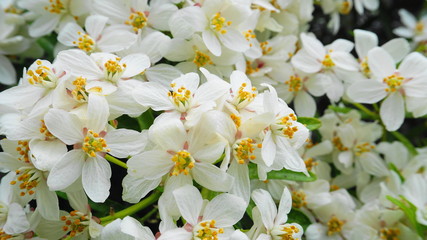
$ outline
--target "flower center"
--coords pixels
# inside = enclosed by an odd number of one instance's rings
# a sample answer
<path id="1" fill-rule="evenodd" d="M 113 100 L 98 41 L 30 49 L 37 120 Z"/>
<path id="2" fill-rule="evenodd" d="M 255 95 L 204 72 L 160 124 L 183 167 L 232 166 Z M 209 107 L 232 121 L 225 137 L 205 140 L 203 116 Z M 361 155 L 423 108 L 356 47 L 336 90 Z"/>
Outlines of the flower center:
<path id="1" fill-rule="evenodd" d="M 422 21 L 420 21 L 416 23 L 415 29 L 415 33 L 418 34 L 422 34 L 424 29 L 424 25 Z"/>
<path id="2" fill-rule="evenodd" d="M 239 140 L 234 143 L 233 148 L 233 154 L 238 163 L 241 164 L 247 163 L 251 160 L 255 160 L 256 156 L 254 155 L 255 147 L 262 148 L 262 144 L 256 144 L 254 140 L 250 138 L 245 138 Z"/>
<path id="3" fill-rule="evenodd" d="M 87 154 L 87 155 L 91 157 L 95 157 L 97 152 L 107 152 L 111 151 L 107 147 L 106 141 L 96 133 L 91 130 L 89 130 L 86 135 L 82 148 Z"/>
<path id="4" fill-rule="evenodd" d="M 210 57 L 206 54 L 200 51 L 196 50 L 195 52 L 195 56 L 193 60 L 193 63 L 197 65 L 198 67 L 202 67 L 208 64 L 213 64 Z"/>
<path id="5" fill-rule="evenodd" d="M 292 139 L 296 131 L 297 132 L 298 131 L 298 127 L 294 125 L 297 120 L 297 118 L 295 114 L 294 113 L 290 113 L 289 115 L 279 118 L 280 119 L 276 122 L 278 126 L 276 131 L 279 131 L 279 135 L 280 134 L 290 139 Z"/>
<path id="6" fill-rule="evenodd" d="M 273 240 L 298 240 L 299 238 L 299 236 L 294 236 L 294 234 L 300 233 L 300 229 L 296 226 L 292 224 L 286 224 L 284 225 L 280 225 L 276 226 L 272 229 L 271 233 Z"/>
<path id="7" fill-rule="evenodd" d="M 338 137 L 333 137 L 332 142 L 335 147 L 340 151 L 348 151 L 348 148 L 343 145 L 340 138 Z"/>
<path id="8" fill-rule="evenodd" d="M 16 150 L 20 156 L 18 159 L 20 161 L 24 161 L 26 163 L 30 163 L 29 154 L 29 146 L 28 141 L 18 141 L 18 147 L 17 145 Z"/>
<path id="9" fill-rule="evenodd" d="M 242 83 L 238 90 L 236 95 L 234 96 L 233 103 L 236 107 L 236 108 L 240 109 L 245 107 L 250 103 L 253 101 L 257 94 L 256 92 L 257 88 L 253 87 L 249 89 L 247 83 Z"/>
<path id="10" fill-rule="evenodd" d="M 387 92 L 394 92 L 398 89 L 399 89 L 402 83 L 405 78 L 401 76 L 396 75 L 398 74 L 394 74 L 384 78 L 383 80 L 384 84 L 385 82 L 388 86 L 389 87 L 384 90 Z"/>
<path id="11" fill-rule="evenodd" d="M 272 47 L 270 45 L 269 47 L 269 42 L 267 41 L 263 41 L 265 42 L 261 42 L 260 45 L 260 46 L 262 50 L 262 54 L 265 55 L 271 52 L 272 51 Z"/>
<path id="12" fill-rule="evenodd" d="M 182 150 L 173 155 L 171 159 L 175 164 L 170 174 L 172 176 L 177 176 L 180 174 L 188 175 L 190 170 L 194 167 L 194 163 L 195 161 L 194 159 L 188 151 Z"/>
<path id="13" fill-rule="evenodd" d="M 341 14 L 348 15 L 352 8 L 351 2 L 347 1 L 343 1 L 345 2 L 340 3 L 338 7 L 338 10 Z"/>
<path id="14" fill-rule="evenodd" d="M 5 11 L 3 12 L 8 13 L 17 14 L 19 15 L 23 13 L 23 10 L 17 8 L 13 5 L 11 5 L 3 10 Z"/>
<path id="15" fill-rule="evenodd" d="M 361 62 L 360 64 L 362 73 L 368 78 L 370 78 L 371 74 L 370 67 L 369 69 L 368 60 L 366 56 Z"/>
<path id="16" fill-rule="evenodd" d="M 53 72 L 49 67 L 43 65 L 41 60 L 37 60 L 36 63 L 38 65 L 36 71 L 30 70 L 27 71 L 28 79 L 29 83 L 33 85 L 46 87 L 47 88 L 54 88 L 56 85 L 57 78 Z"/>
<path id="17" fill-rule="evenodd" d="M 0 240 L 5 240 L 14 238 L 15 236 L 19 236 L 17 235 L 10 235 L 6 233 L 5 232 L 2 227 L 1 229 L 0 227 Z M 20 237 L 19 239 L 21 239 Z"/>
<path id="18" fill-rule="evenodd" d="M 358 144 L 355 148 L 355 154 L 356 156 L 360 156 L 361 154 L 365 152 L 370 152 L 373 148 L 374 150 L 375 146 L 370 144 L 370 143 L 365 142 L 367 143 Z"/>
<path id="19" fill-rule="evenodd" d="M 246 68 L 245 73 L 248 75 L 255 73 L 260 71 L 260 67 L 259 69 L 258 64 L 254 63 L 250 61 L 246 61 Z"/>
<path id="20" fill-rule="evenodd" d="M 250 29 L 244 32 L 243 33 L 244 36 L 247 41 L 250 42 L 252 38 L 253 39 L 257 37 L 256 36 L 253 31 L 253 30 Z M 251 48 L 253 46 L 251 42 L 250 45 Z"/>
<path id="21" fill-rule="evenodd" d="M 86 78 L 81 77 L 77 77 L 72 83 L 75 87 L 71 92 L 72 97 L 77 101 L 80 102 L 87 102 L 88 98 L 88 93 L 85 89 L 86 83 Z"/>
<path id="22" fill-rule="evenodd" d="M 41 172 L 32 166 L 25 166 L 21 167 L 15 171 L 16 175 L 16 180 L 11 181 L 10 184 L 13 185 L 19 183 L 19 187 L 21 191 L 19 196 L 24 196 L 27 194 L 32 195 L 35 193 L 35 189 L 34 189 L 38 184 L 42 176 L 42 172 Z"/>
<path id="23" fill-rule="evenodd" d="M 39 130 L 39 132 L 45 136 L 45 140 L 55 139 L 55 138 L 47 128 L 47 126 L 45 124 L 44 120 L 40 120 L 41 122 L 41 126 Z"/>
<path id="24" fill-rule="evenodd" d="M 171 86 L 173 90 L 167 93 L 172 103 L 177 107 L 178 111 L 182 112 L 186 112 L 191 106 L 191 100 L 193 99 L 192 92 L 184 86 L 177 88 L 176 83 L 171 83 L 170 86 Z"/>
<path id="25" fill-rule="evenodd" d="M 219 33 L 223 34 L 227 33 L 227 30 L 223 28 L 229 26 L 230 26 L 232 22 L 230 21 L 225 21 L 227 20 L 223 17 L 221 15 L 218 11 L 211 20 L 210 25 L 212 30 L 213 30 Z"/>
<path id="26" fill-rule="evenodd" d="M 235 124 L 237 128 L 239 128 L 241 124 L 241 118 L 238 116 L 234 114 L 231 114 L 230 116 L 233 121 Z"/>
<path id="27" fill-rule="evenodd" d="M 318 165 L 318 163 L 313 161 L 315 160 L 312 158 L 308 158 L 308 159 L 304 161 L 307 169 L 307 171 L 312 171 L 312 169 L 313 167 Z"/>
<path id="28" fill-rule="evenodd" d="M 137 30 L 144 28 L 147 24 L 147 19 L 146 15 L 142 12 L 138 11 L 135 12 L 130 14 L 129 19 L 130 20 L 125 21 L 125 24 L 130 25 L 132 26 L 134 31 L 137 32 L 139 31 Z"/>
<path id="29" fill-rule="evenodd" d="M 335 66 L 335 64 L 331 58 L 329 54 L 326 54 L 322 62 L 321 61 L 322 65 L 326 68 L 324 69 L 329 69 Z"/>
<path id="30" fill-rule="evenodd" d="M 69 233 L 68 236 L 73 237 L 80 234 L 81 233 L 89 226 L 90 221 L 89 216 L 78 211 L 71 211 L 69 215 L 63 216 L 61 217 L 61 221 L 65 224 L 62 226 L 62 230 L 66 233 L 70 232 Z"/>
<path id="31" fill-rule="evenodd" d="M 44 9 L 49 12 L 52 13 L 60 14 L 61 12 L 65 10 L 64 4 L 63 4 L 61 0 L 49 0 L 50 4 L 50 5 L 45 7 Z"/>
<path id="32" fill-rule="evenodd" d="M 223 228 L 217 228 L 215 225 L 215 220 L 209 220 L 201 222 L 194 227 L 193 231 L 194 239 L 197 240 L 218 240 L 218 234 L 222 234 L 224 232 Z"/>
<path id="33" fill-rule="evenodd" d="M 295 208 L 299 208 L 303 207 L 307 205 L 307 202 L 305 201 L 306 195 L 304 191 L 300 190 L 296 191 L 292 191 L 292 206 Z"/>
<path id="34" fill-rule="evenodd" d="M 342 227 L 345 223 L 345 221 L 343 221 L 339 220 L 336 216 L 333 216 L 328 222 L 327 224 L 328 228 L 327 235 L 330 236 L 338 232 L 340 232 L 342 231 Z"/>
<path id="35" fill-rule="evenodd" d="M 293 76 L 290 76 L 289 80 L 285 81 L 285 85 L 286 83 L 288 86 L 288 91 L 291 92 L 297 92 L 301 89 L 302 85 L 302 83 L 301 78 L 295 75 L 291 75 Z"/>
<path id="36" fill-rule="evenodd" d="M 120 62 L 121 58 L 117 57 L 116 56 L 115 60 L 110 59 L 104 64 L 105 70 L 104 69 L 105 78 L 114 82 L 118 80 L 121 76 L 126 68 L 126 64 L 123 63 L 122 65 Z"/>
<path id="37" fill-rule="evenodd" d="M 400 230 L 396 228 L 382 228 L 380 231 L 380 238 L 386 240 L 399 240 Z"/>
<path id="38" fill-rule="evenodd" d="M 90 53 L 95 50 L 95 42 L 92 37 L 91 37 L 87 34 L 81 33 L 83 32 L 78 32 L 78 35 L 82 36 L 80 37 L 79 37 L 78 41 L 73 41 L 73 44 L 77 45 L 77 47 L 84 51 L 88 53 Z"/>

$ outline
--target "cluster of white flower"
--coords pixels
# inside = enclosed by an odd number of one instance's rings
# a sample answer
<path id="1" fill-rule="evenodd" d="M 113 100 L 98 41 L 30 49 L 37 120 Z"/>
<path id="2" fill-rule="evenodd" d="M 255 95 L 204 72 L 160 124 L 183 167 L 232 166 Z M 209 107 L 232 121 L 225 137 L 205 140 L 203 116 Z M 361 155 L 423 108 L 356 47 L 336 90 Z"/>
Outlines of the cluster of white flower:
<path id="1" fill-rule="evenodd" d="M 18 85 L 0 92 L 0 133 L 6 137 L 1 140 L 0 171 L 6 174 L 0 184 L 0 239 L 70 239 L 213 240 L 388 239 L 424 239 L 427 229 L 427 149 L 415 148 L 403 134 L 396 132 L 405 121 L 405 113 L 417 118 L 427 115 L 427 57 L 413 49 L 427 43 L 427 27 L 404 9 L 399 12 L 405 26 L 394 30 L 401 38 L 395 38 L 379 47 L 377 34 L 359 29 L 354 30 L 354 41 L 338 39 L 326 46 L 308 31 L 316 6 L 330 17 L 329 26 L 335 34 L 340 26 L 340 15 L 352 11 L 353 1 L 347 0 L 177 0 L 2 0 L 0 6 L 0 84 L 15 85 L 16 73 L 11 61 L 15 57 L 36 59 L 23 73 Z M 109 205 L 110 189 L 122 185 L 122 200 L 133 205 L 105 216 L 95 214 L 94 206 Z M 132 216 L 156 204 L 160 222 L 154 232 Z M 379 9 L 379 0 L 353 0 L 358 14 Z M 315 100 L 325 94 L 331 103 L 321 118 Z M 110 181 L 116 168 L 127 168 L 127 174 L 120 183 Z M 55 56 L 51 61 L 40 59 L 44 51 Z M 130 120 L 135 126 L 123 124 L 124 119 Z M 317 130 L 313 138 L 308 130 Z M 373 104 L 370 109 L 360 103 Z M 53 39 L 56 44 L 47 50 Z"/>

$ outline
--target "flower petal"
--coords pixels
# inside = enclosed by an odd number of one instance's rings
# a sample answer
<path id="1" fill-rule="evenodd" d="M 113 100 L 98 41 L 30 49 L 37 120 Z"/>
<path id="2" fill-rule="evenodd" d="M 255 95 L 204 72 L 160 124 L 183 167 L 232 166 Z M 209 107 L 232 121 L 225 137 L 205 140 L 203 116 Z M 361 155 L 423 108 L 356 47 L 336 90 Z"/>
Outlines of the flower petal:
<path id="1" fill-rule="evenodd" d="M 257 189 L 252 192 L 252 199 L 255 203 L 260 211 L 261 215 L 262 221 L 265 227 L 270 230 L 273 228 L 274 224 L 274 220 L 276 217 L 277 213 L 277 209 L 275 204 L 270 194 L 266 191 L 262 189 Z"/>
<path id="2" fill-rule="evenodd" d="M 199 216 L 201 216 L 201 212 L 203 203 L 202 197 L 199 191 L 196 187 L 189 185 L 184 186 L 173 191 L 173 194 L 180 212 L 183 218 L 193 226 L 197 224 Z"/>
<path id="3" fill-rule="evenodd" d="M 223 171 L 214 165 L 207 163 L 201 163 L 195 162 L 195 166 L 192 170 L 192 175 L 195 181 L 204 187 L 210 190 L 216 191 L 223 192 L 230 190 L 233 182 L 233 177 Z"/>
<path id="4" fill-rule="evenodd" d="M 87 156 L 83 150 L 79 149 L 77 150 L 72 150 L 65 154 L 54 166 L 50 172 L 47 181 L 47 183 L 51 191 L 61 190 L 66 188 L 78 179 L 81 175 L 84 162 Z"/>
<path id="5" fill-rule="evenodd" d="M 110 165 L 105 159 L 97 155 L 96 158 L 88 158 L 85 162 L 83 167 L 82 176 L 82 181 L 83 187 L 86 193 L 91 200 L 95 202 L 104 202 L 108 197 L 110 192 L 109 191 L 111 185 L 110 180 L 112 174 Z"/>
<path id="6" fill-rule="evenodd" d="M 394 131 L 398 129 L 403 124 L 405 117 L 405 113 L 404 102 L 403 98 L 401 94 L 397 92 L 390 94 L 386 99 L 385 99 L 380 108 L 380 116 L 385 126 L 388 131 Z"/>

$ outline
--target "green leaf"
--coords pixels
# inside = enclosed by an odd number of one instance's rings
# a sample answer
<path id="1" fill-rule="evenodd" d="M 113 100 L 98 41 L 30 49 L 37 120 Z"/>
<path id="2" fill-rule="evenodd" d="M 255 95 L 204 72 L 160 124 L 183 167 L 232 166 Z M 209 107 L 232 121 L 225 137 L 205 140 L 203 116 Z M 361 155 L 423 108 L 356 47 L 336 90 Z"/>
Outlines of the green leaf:
<path id="1" fill-rule="evenodd" d="M 288 180 L 302 182 L 309 182 L 314 181 L 318 178 L 317 177 L 314 173 L 310 172 L 309 173 L 310 176 L 306 176 L 305 174 L 300 172 L 296 172 L 286 169 L 281 169 L 283 170 L 275 171 L 270 171 L 267 175 L 267 179 L 275 179 Z M 250 179 L 259 179 L 256 165 L 254 164 L 249 164 L 249 173 Z"/>
<path id="2" fill-rule="evenodd" d="M 405 179 L 399 170 L 394 164 L 390 162 L 389 165 L 389 169 L 397 173 L 401 181 L 404 182 L 405 180 Z"/>
<path id="3" fill-rule="evenodd" d="M 403 196 L 402 195 L 400 196 L 401 200 L 395 198 L 389 195 L 385 197 L 391 202 L 397 206 L 404 212 L 411 224 L 417 232 L 417 234 L 423 238 L 424 237 L 424 233 L 427 229 L 427 226 L 422 225 L 417 222 L 416 215 L 417 207 L 414 205 Z"/>
<path id="4" fill-rule="evenodd" d="M 311 223 L 310 219 L 301 211 L 297 209 L 293 208 L 289 213 L 287 223 L 297 223 L 301 225 L 305 231 L 307 228 Z"/>
<path id="5" fill-rule="evenodd" d="M 339 113 L 343 113 L 345 114 L 351 111 L 352 110 L 354 109 L 346 107 L 342 107 L 330 105 L 329 104 L 328 109 L 334 110 L 332 111 Z"/>
<path id="6" fill-rule="evenodd" d="M 138 117 L 136 118 L 138 122 L 141 131 L 142 130 L 147 129 L 153 124 L 154 118 L 153 113 L 151 109 L 148 109 L 147 111 L 142 114 Z"/>
<path id="7" fill-rule="evenodd" d="M 321 127 L 322 124 L 320 120 L 316 118 L 303 117 L 299 117 L 298 116 L 297 121 L 304 125 L 311 131 L 315 130 Z"/>

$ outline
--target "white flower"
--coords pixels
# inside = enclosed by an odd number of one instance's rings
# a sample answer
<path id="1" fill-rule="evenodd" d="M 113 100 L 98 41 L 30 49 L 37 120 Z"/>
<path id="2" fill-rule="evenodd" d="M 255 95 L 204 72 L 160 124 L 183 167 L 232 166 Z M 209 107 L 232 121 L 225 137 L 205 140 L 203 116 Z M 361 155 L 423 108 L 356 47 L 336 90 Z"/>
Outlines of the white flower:
<path id="1" fill-rule="evenodd" d="M 0 153 L 0 168 L 12 171 L 13 180 L 9 182 L 13 187 L 13 191 L 16 193 L 17 197 L 16 201 L 23 203 L 28 203 L 31 199 L 36 199 L 37 203 L 37 209 L 44 218 L 54 220 L 59 217 L 58 198 L 54 192 L 49 191 L 46 181 L 47 172 L 42 171 L 36 168 L 32 163 L 32 157 L 28 141 L 14 141 L 3 139 L 1 142 L 2 148 L 6 151 Z"/>
<path id="2" fill-rule="evenodd" d="M 36 2 L 29 0 L 26 0 L 18 2 L 20 7 L 28 10 L 37 16 L 36 17 L 35 21 L 30 25 L 29 29 L 29 33 L 32 37 L 36 38 L 50 33 L 58 27 L 68 22 L 75 21 L 75 17 L 80 17 L 86 14 L 90 11 L 90 1 L 80 0 L 55 0 L 51 1 L 47 0 L 40 0 Z"/>
<path id="3" fill-rule="evenodd" d="M 173 194 L 182 217 L 187 222 L 183 228 L 175 228 L 162 233 L 158 240 L 188 240 L 219 239 L 233 239 L 232 235 L 234 230 L 232 226 L 240 220 L 243 216 L 246 206 L 245 202 L 240 198 L 231 194 L 225 193 L 217 196 L 206 204 L 203 199 L 198 189 L 190 185 L 186 185 L 173 191 Z M 234 238 L 237 239 L 245 239 L 243 238 Z"/>
<path id="4" fill-rule="evenodd" d="M 79 25 L 74 22 L 68 23 L 60 32 L 58 36 L 58 41 L 67 46 L 75 46 L 88 53 L 97 52 L 116 52 L 125 49 L 134 43 L 137 39 L 137 34 L 131 33 L 128 29 L 124 29 L 121 25 L 106 26 L 108 19 L 107 17 L 96 15 L 92 15 L 86 18 L 85 26 L 86 32 Z"/>
<path id="5" fill-rule="evenodd" d="M 259 212 L 261 216 L 262 225 L 254 225 L 253 229 L 254 228 L 261 228 L 258 230 L 261 234 L 255 239 L 260 240 L 268 240 L 291 239 L 300 239 L 303 233 L 303 229 L 299 224 L 295 223 L 290 224 L 286 223 L 288 219 L 287 215 L 290 211 L 292 206 L 292 199 L 289 191 L 286 187 L 283 191 L 278 208 L 276 206 L 272 198 L 268 192 L 262 189 L 257 189 L 252 192 L 252 198 L 258 208 Z M 259 220 L 254 219 L 254 222 L 258 222 Z"/>
<path id="6" fill-rule="evenodd" d="M 364 12 L 364 8 L 368 9 L 370 11 L 374 11 L 378 9 L 380 0 L 354 0 L 354 6 L 356 10 L 359 14 L 363 14 Z"/>
<path id="7" fill-rule="evenodd" d="M 145 144 L 144 136 L 137 132 L 125 129 L 119 129 L 106 132 L 106 127 L 108 116 L 108 105 L 103 97 L 93 94 L 89 98 L 87 122 L 82 122 L 76 115 L 57 109 L 52 109 L 46 114 L 45 119 L 46 125 L 50 132 L 68 145 L 74 145 L 74 149 L 66 153 L 52 168 L 48 178 L 48 184 L 51 190 L 60 190 L 66 188 L 82 176 L 83 187 L 89 198 L 96 202 L 103 202 L 109 195 L 111 171 L 110 166 L 103 156 L 108 152 L 117 157 L 125 157 L 139 153 L 139 148 L 143 148 Z M 132 145 L 125 143 L 135 141 Z"/>
<path id="8" fill-rule="evenodd" d="M 182 122 L 178 119 L 173 119 L 168 118 L 158 120 L 149 128 L 149 139 L 157 145 L 153 150 L 146 151 L 129 159 L 127 163 L 129 168 L 127 173 L 136 177 L 140 176 L 151 181 L 166 176 L 170 176 L 172 182 L 179 176 L 188 179 L 193 179 L 202 186 L 214 191 L 228 191 L 232 186 L 233 178 L 217 167 L 213 163 L 219 159 L 224 150 L 224 143 L 214 140 L 216 134 L 212 128 L 212 120 L 204 117 L 197 125 L 190 129 L 187 133 Z"/>
<path id="9" fill-rule="evenodd" d="M 140 222 L 130 216 L 126 216 L 123 220 L 121 219 L 117 219 L 110 223 L 105 226 L 102 230 L 101 239 L 106 240 L 128 239 L 143 240 L 154 240 L 156 239 L 151 231 L 148 227 L 142 226 Z"/>
<path id="10" fill-rule="evenodd" d="M 13 190 L 10 183 L 15 177 L 13 173 L 9 173 L 9 174 L 1 178 L 0 189 L 1 192 L 0 197 L 0 232 L 4 231 L 4 233 L 9 234 L 15 234 L 22 233 L 30 229 L 30 224 L 27 218 L 26 213 L 23 207 L 19 204 L 13 201 Z"/>
<path id="11" fill-rule="evenodd" d="M 356 71 L 358 71 L 357 67 L 357 63 L 354 57 L 350 53 L 354 44 L 346 40 L 340 39 L 337 40 L 325 47 L 321 42 L 314 37 L 305 33 L 301 33 L 300 37 L 302 42 L 303 47 L 291 60 L 292 65 L 296 68 L 307 73 L 316 73 L 316 80 L 320 82 L 319 84 L 323 86 L 329 99 L 335 102 L 339 100 L 344 93 L 344 88 L 343 81 L 350 81 L 357 77 Z"/>
<path id="12" fill-rule="evenodd" d="M 399 27 L 393 30 L 394 33 L 399 36 L 407 38 L 412 38 L 416 42 L 420 42 L 426 40 L 427 40 L 427 27 L 426 29 L 427 21 L 427 17 L 425 17 L 425 16 L 418 21 L 417 20 L 413 15 L 404 9 L 400 9 L 399 12 L 400 17 L 402 22 L 404 26 L 403 27 Z"/>
<path id="13" fill-rule="evenodd" d="M 350 98 L 357 102 L 374 104 L 385 98 L 380 107 L 380 117 L 388 131 L 395 131 L 403 124 L 405 111 L 404 97 L 420 98 L 425 97 L 425 91 L 427 88 L 427 82 L 425 78 L 427 74 L 427 61 L 425 57 L 418 53 L 414 52 L 405 57 L 397 70 L 395 62 L 391 56 L 384 49 L 376 47 L 368 52 L 368 62 L 374 79 L 368 80 L 364 80 L 358 81 L 349 87 L 347 93 Z M 407 102 L 408 108 L 415 109 L 422 103 L 414 101 L 412 102 Z"/>

